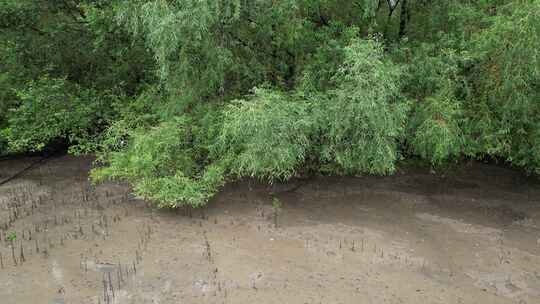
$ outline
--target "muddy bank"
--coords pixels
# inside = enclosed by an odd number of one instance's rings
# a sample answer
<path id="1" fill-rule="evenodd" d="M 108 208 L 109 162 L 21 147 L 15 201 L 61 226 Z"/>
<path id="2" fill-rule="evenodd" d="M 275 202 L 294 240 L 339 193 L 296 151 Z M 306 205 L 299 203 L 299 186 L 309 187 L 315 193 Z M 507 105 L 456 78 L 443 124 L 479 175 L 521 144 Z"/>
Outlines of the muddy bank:
<path id="1" fill-rule="evenodd" d="M 540 303 L 540 190 L 538 185 L 507 169 L 475 163 L 450 176 L 441 178 L 421 170 L 399 173 L 391 177 L 347 178 L 316 178 L 285 186 L 268 187 L 249 180 L 230 184 L 203 210 L 175 212 L 151 209 L 145 202 L 132 198 L 126 186 L 112 183 L 91 187 L 87 180 L 91 159 L 64 157 L 52 159 L 0 188 L 0 303 L 453 303 Z M 0 175 L 7 176 L 28 165 L 33 159 L 0 162 Z M 272 193 L 283 204 L 279 210 L 272 207 Z"/>

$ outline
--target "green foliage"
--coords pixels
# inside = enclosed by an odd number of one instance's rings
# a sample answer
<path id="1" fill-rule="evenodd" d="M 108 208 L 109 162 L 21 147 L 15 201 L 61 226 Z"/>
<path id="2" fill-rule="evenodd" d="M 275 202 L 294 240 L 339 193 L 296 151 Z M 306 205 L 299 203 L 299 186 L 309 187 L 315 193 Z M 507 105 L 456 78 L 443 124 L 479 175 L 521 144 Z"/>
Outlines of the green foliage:
<path id="1" fill-rule="evenodd" d="M 540 173 L 540 58 L 540 0 L 423 1 L 329 0 L 240 1 L 220 0 L 95 0 L 43 1 L 22 0 L 0 2 L 0 153 L 39 151 L 57 143 L 67 143 L 71 153 L 97 153 L 98 168 L 91 174 L 96 182 L 115 178 L 132 183 L 137 194 L 164 207 L 203 206 L 227 180 L 252 176 L 266 181 L 285 180 L 299 174 L 392 174 L 399 159 L 413 157 L 439 167 L 464 157 L 500 159 L 529 172 Z"/>
<path id="2" fill-rule="evenodd" d="M 12 243 L 15 241 L 16 241 L 17 237 L 16 232 L 12 231 L 7 234 L 6 239 Z"/>
<path id="3" fill-rule="evenodd" d="M 291 97 L 279 92 L 266 89 L 255 89 L 254 95 L 248 100 L 238 100 L 229 105 L 224 113 L 224 122 L 215 152 L 216 156 L 223 156 L 231 173 L 237 176 L 246 176 L 285 180 L 293 176 L 304 162 L 310 141 L 309 139 L 312 127 L 307 110 L 307 104 L 300 100 L 295 100 Z"/>
<path id="4" fill-rule="evenodd" d="M 503 158 L 518 166 L 523 167 L 530 171 L 540 172 L 539 134 L 540 108 L 540 60 L 538 53 L 540 46 L 540 1 L 532 0 L 530 1 L 517 1 L 500 8 L 499 13 L 491 19 L 492 25 L 485 31 L 475 36 L 474 51 L 478 54 L 479 62 L 473 73 L 476 90 L 474 98 L 480 101 L 486 111 L 480 112 L 475 108 L 471 116 L 488 125 L 488 128 L 476 127 L 475 139 L 481 143 L 480 149 L 484 146 L 490 147 L 490 152 Z M 490 143 L 494 141 L 495 145 Z"/>
<path id="5" fill-rule="evenodd" d="M 402 136 L 406 116 L 407 106 L 405 102 L 400 101 L 400 68 L 385 58 L 380 44 L 372 40 L 354 40 L 352 44 L 345 48 L 345 61 L 332 80 L 338 87 L 331 91 L 328 103 L 322 105 L 323 124 L 322 131 L 324 135 L 322 150 L 322 159 L 328 161 L 334 161 L 347 171 L 354 173 L 386 174 L 393 172 L 395 163 L 398 158 L 398 141 Z"/>
<path id="6" fill-rule="evenodd" d="M 171 93 L 178 95 L 186 105 L 199 98 L 214 94 L 224 86 L 225 73 L 231 63 L 231 55 L 228 49 L 212 35 L 211 31 L 215 28 L 231 22 L 239 17 L 240 1 L 187 1 L 126 1 L 118 10 L 118 19 L 130 29 L 135 37 L 141 36 L 148 47 L 153 53 L 158 66 L 158 75 Z"/>
<path id="7" fill-rule="evenodd" d="M 462 102 L 458 96 L 466 96 L 468 90 L 461 72 L 461 67 L 467 65 L 468 60 L 466 52 L 458 53 L 451 48 L 452 40 L 447 40 L 437 45 L 423 43 L 415 48 L 415 54 L 407 68 L 406 85 L 406 90 L 410 98 L 417 99 L 408 121 L 407 141 L 408 151 L 421 157 L 435 166 L 439 166 L 450 160 L 460 156 L 463 151 L 462 110 Z"/>
<path id="8" fill-rule="evenodd" d="M 18 1 L 0 1 L 0 55 L 3 59 L 0 65 L 0 127 L 3 141 L 9 140 L 11 152 L 38 151 L 55 142 L 60 141 L 80 145 L 94 140 L 115 115 L 112 104 L 120 99 L 115 97 L 137 93 L 142 82 L 153 79 L 145 71 L 152 68 L 153 63 L 140 43 L 124 39 L 126 33 L 122 27 L 116 24 L 112 1 L 91 0 L 57 1 L 42 1 L 22 0 Z M 83 149 L 73 149 L 82 152 L 87 151 L 88 145 Z"/>
<path id="9" fill-rule="evenodd" d="M 460 155 L 462 147 L 462 132 L 458 124 L 460 112 L 460 103 L 446 92 L 442 92 L 437 96 L 432 96 L 425 99 L 422 103 L 418 105 L 410 121 L 411 134 L 409 138 L 411 147 L 414 153 L 429 161 L 433 165 L 440 165 L 450 159 Z"/>
<path id="10" fill-rule="evenodd" d="M 49 143 L 62 137 L 72 143 L 86 137 L 92 129 L 109 115 L 107 105 L 103 96 L 98 96 L 95 91 L 82 89 L 75 85 L 71 85 L 65 79 L 54 79 L 43 77 L 36 81 L 28 83 L 25 88 L 17 91 L 17 96 L 20 101 L 20 105 L 8 114 L 9 123 L 10 127 L 6 131 L 11 150 L 16 152 L 25 151 L 38 151 L 42 149 Z"/>
<path id="11" fill-rule="evenodd" d="M 87 151 L 98 152 L 98 161 L 106 161 L 112 152 L 117 152 L 125 148 L 131 135 L 135 131 L 141 129 L 147 129 L 156 124 L 160 121 L 159 109 L 163 106 L 161 100 L 161 96 L 157 93 L 155 88 L 149 87 L 141 94 L 135 98 L 131 98 L 124 96 L 117 96 L 118 100 L 112 103 L 114 113 L 116 114 L 113 119 L 109 121 L 109 125 L 100 135 L 71 148 L 75 152 L 83 152 Z"/>
<path id="12" fill-rule="evenodd" d="M 321 92 L 325 93 L 334 87 L 335 83 L 332 78 L 337 72 L 345 57 L 345 50 L 344 46 L 349 45 L 351 41 L 360 33 L 356 27 L 346 28 L 339 24 L 333 24 L 314 33 L 314 40 L 323 42 L 315 49 L 304 69 L 299 83 L 298 88 L 302 93 L 307 95 L 314 94 Z"/>
<path id="13" fill-rule="evenodd" d="M 273 209 L 275 213 L 280 213 L 282 208 L 282 203 L 278 198 L 274 197 L 272 200 L 272 209 Z"/>
<path id="14" fill-rule="evenodd" d="M 218 165 L 210 166 L 199 176 L 195 177 L 184 176 L 182 172 L 178 172 L 173 176 L 167 176 L 154 179 L 143 179 L 139 182 L 135 183 L 135 191 L 142 197 L 153 201 L 158 202 L 158 206 L 163 207 L 175 208 L 185 205 L 192 207 L 201 207 L 215 194 L 224 183 L 223 169 Z"/>
<path id="15" fill-rule="evenodd" d="M 133 183 L 136 194 L 143 198 L 157 201 L 161 207 L 178 207 L 184 204 L 188 204 L 192 206 L 199 206 L 205 203 L 217 190 L 224 182 L 222 168 L 218 165 L 210 165 L 202 168 L 196 161 L 195 148 L 192 144 L 193 140 L 192 125 L 193 121 L 187 117 L 183 116 L 150 129 L 138 129 L 131 132 L 129 144 L 126 149 L 122 151 L 110 152 L 107 159 L 107 166 L 92 171 L 93 180 L 97 182 L 107 179 L 122 179 Z"/>

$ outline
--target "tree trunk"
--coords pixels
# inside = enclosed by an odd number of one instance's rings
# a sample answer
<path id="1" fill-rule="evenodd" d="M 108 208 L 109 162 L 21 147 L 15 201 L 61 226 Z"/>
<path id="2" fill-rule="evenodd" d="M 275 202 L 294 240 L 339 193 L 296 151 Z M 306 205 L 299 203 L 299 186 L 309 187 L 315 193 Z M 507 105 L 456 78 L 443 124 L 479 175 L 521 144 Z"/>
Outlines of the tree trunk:
<path id="1" fill-rule="evenodd" d="M 399 38 L 401 39 L 406 33 L 406 27 L 409 16 L 408 17 L 409 13 L 407 5 L 407 0 L 402 0 L 401 3 L 400 19 L 399 34 Z"/>

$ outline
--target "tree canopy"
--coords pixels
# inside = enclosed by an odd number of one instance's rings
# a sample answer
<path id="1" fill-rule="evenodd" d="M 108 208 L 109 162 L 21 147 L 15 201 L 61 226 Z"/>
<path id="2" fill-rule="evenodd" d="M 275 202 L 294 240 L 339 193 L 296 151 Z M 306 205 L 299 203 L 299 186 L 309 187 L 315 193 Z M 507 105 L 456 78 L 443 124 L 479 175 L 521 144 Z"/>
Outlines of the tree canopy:
<path id="1" fill-rule="evenodd" d="M 0 150 L 0 154 L 36 152 L 61 143 L 72 153 L 95 153 L 98 165 L 91 175 L 95 182 L 111 179 L 131 182 L 137 195 L 164 207 L 203 206 L 225 182 L 244 177 L 255 177 L 271 182 L 305 174 L 392 174 L 400 160 L 414 158 L 436 167 L 469 158 L 498 160 L 537 175 L 540 170 L 540 0 L 483 0 L 479 1 L 397 0 L 79 0 L 0 0 Z"/>

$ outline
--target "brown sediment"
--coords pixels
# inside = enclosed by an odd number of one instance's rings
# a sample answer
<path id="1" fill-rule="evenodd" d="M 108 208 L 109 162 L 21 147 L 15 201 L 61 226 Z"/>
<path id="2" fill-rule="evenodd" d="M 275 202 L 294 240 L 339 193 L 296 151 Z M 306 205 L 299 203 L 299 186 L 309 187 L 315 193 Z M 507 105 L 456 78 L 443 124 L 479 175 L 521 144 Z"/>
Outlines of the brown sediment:
<path id="1" fill-rule="evenodd" d="M 151 210 L 146 202 L 129 198 L 127 185 L 112 183 L 91 187 L 85 182 L 92 159 L 64 157 L 45 162 L 43 170 L 30 170 L 0 188 L 0 295 L 1 303 L 54 303 L 60 289 L 65 303 L 211 303 L 518 303 L 540 303 L 540 188 L 532 181 L 525 183 L 516 178 L 517 173 L 504 168 L 475 164 L 459 173 L 441 178 L 420 169 L 411 169 L 389 177 L 328 177 L 293 183 L 284 191 L 253 182 L 242 181 L 226 186 L 204 211 L 187 208 L 177 211 Z M 0 170 L 8 174 L 26 166 L 33 160 L 0 163 Z M 283 203 L 276 228 L 270 192 Z M 16 244 L 7 240 L 6 235 L 13 230 L 20 234 Z"/>

